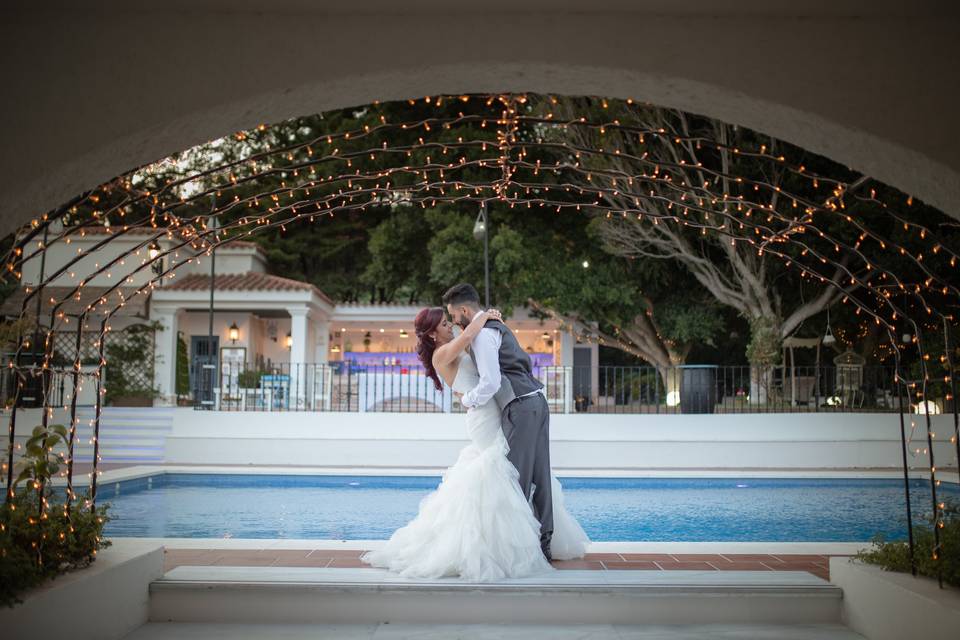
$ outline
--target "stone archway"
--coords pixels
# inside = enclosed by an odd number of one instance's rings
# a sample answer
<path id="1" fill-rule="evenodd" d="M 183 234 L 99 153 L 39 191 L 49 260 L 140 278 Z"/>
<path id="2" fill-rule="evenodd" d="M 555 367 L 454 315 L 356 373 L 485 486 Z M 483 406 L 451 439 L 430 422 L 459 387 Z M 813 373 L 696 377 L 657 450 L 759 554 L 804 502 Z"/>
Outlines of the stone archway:
<path id="1" fill-rule="evenodd" d="M 802 10 L 770 2 L 717 3 L 695 0 L 637 4 L 624 0 L 598 0 L 585 9 L 573 2 L 518 4 L 497 0 L 475 7 L 451 7 L 439 0 L 425 0 L 399 10 L 390 2 L 331 2 L 319 7 L 303 0 L 170 2 L 132 6 L 119 0 L 104 0 L 79 8 L 64 0 L 40 7 L 12 2 L 3 11 L 0 30 L 10 52 L 1 63 L 8 98 L 0 106 L 0 117 L 7 127 L 0 163 L 0 234 L 123 171 L 230 132 L 299 115 L 372 102 L 441 93 L 523 91 L 628 97 L 699 113 L 759 130 L 837 160 L 960 216 L 960 168 L 953 106 L 960 100 L 960 83 L 952 82 L 960 55 L 957 33 L 960 10 L 941 5 L 906 7 L 897 2 L 816 2 Z"/>

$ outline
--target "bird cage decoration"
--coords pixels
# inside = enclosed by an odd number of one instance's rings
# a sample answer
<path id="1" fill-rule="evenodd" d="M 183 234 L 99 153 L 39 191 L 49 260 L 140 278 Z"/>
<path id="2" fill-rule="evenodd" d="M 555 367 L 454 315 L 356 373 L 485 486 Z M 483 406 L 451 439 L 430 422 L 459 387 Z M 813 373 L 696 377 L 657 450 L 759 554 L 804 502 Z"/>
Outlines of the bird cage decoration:
<path id="1" fill-rule="evenodd" d="M 846 351 L 836 357 L 833 361 L 836 367 L 837 391 L 846 394 L 852 393 L 861 389 L 863 384 L 864 366 L 866 361 L 864 357 L 854 352 L 849 348 Z"/>

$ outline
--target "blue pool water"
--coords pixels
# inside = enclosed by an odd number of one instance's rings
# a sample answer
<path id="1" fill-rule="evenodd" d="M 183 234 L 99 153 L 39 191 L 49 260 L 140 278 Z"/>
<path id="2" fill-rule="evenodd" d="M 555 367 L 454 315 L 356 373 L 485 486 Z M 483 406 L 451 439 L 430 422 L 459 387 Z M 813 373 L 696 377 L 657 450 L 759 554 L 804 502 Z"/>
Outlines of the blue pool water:
<path id="1" fill-rule="evenodd" d="M 568 506 L 594 541 L 867 541 L 877 532 L 891 539 L 906 539 L 905 501 L 901 479 L 670 478 L 561 478 Z M 394 477 L 192 474 L 175 473 L 102 485 L 99 498 L 111 504 L 108 536 L 351 539 L 384 539 L 415 515 L 420 500 L 438 485 L 438 477 Z M 931 509 L 929 482 L 916 480 L 910 485 L 916 523 Z M 957 486 L 944 483 L 938 488 L 943 497 L 960 498 Z"/>

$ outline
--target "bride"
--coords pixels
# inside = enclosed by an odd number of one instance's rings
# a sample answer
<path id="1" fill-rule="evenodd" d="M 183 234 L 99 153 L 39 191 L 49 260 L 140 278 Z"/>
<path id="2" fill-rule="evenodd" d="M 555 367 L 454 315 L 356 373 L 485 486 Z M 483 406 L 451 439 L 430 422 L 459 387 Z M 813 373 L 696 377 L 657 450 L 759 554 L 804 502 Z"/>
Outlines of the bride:
<path id="1" fill-rule="evenodd" d="M 520 577 L 553 570 L 540 548 L 540 525 L 520 488 L 517 471 L 507 457 L 508 445 L 501 429 L 501 415 L 496 403 L 492 402 L 467 410 L 465 421 L 470 442 L 460 453 L 456 463 L 445 471 L 439 487 L 421 500 L 417 517 L 394 533 L 381 549 L 368 552 L 360 558 L 368 564 L 389 569 L 409 578 L 433 578 L 453 575 L 477 582 Z M 480 379 L 476 367 L 465 350 L 490 318 L 500 319 L 499 311 L 491 310 L 477 316 L 459 336 L 454 337 L 452 323 L 446 319 L 443 308 L 421 309 L 415 320 L 418 357 L 438 390 L 442 390 L 441 378 L 456 392 L 463 393 L 474 387 Z M 580 525 L 565 508 L 560 484 L 552 475 L 554 531 L 551 543 L 552 556 L 556 559 L 578 558 L 584 555 L 588 539 Z"/>

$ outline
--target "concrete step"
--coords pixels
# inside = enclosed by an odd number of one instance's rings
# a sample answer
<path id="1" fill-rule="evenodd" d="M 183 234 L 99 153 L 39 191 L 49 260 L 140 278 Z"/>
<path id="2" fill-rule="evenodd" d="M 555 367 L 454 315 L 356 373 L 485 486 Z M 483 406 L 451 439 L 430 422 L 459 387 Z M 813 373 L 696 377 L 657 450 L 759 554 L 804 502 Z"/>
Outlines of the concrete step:
<path id="1" fill-rule="evenodd" d="M 162 462 L 165 457 L 166 439 L 172 429 L 173 411 L 169 409 L 112 407 L 105 407 L 102 412 L 99 433 L 101 462 Z M 74 454 L 79 458 L 86 457 L 92 458 L 94 448 L 90 443 L 93 433 L 92 423 L 94 416 L 92 409 L 86 408 L 78 411 L 77 443 Z"/>
<path id="2" fill-rule="evenodd" d="M 148 623 L 127 636 L 125 640 L 253 640 L 273 639 L 294 640 L 403 640 L 425 638 L 471 640 L 752 640 L 864 640 L 862 636 L 839 624 L 783 625 L 747 624 L 727 625 L 519 625 L 497 624 L 464 625 L 394 624 L 345 625 L 325 624 L 307 625 L 285 624 L 246 624 Z"/>
<path id="3" fill-rule="evenodd" d="M 130 407 L 106 406 L 102 408 L 102 414 L 133 414 L 156 415 L 174 415 L 175 409 L 171 407 Z M 94 406 L 78 406 L 78 412 L 94 414 Z"/>
<path id="4" fill-rule="evenodd" d="M 150 422 L 116 422 L 102 421 L 100 425 L 100 431 L 109 430 L 113 430 L 117 431 L 124 430 L 136 430 L 162 432 L 167 433 L 171 431 L 171 423 L 158 421 L 154 423 Z M 81 420 L 77 426 L 77 430 L 92 433 L 93 426 Z"/>
<path id="5" fill-rule="evenodd" d="M 107 441 L 146 440 L 150 440 L 158 442 L 165 442 L 169 434 L 167 431 L 118 428 L 101 429 L 99 436 L 101 443 Z M 78 441 L 86 444 L 92 439 L 93 435 L 92 431 L 84 433 L 78 430 L 77 436 Z"/>
<path id="6" fill-rule="evenodd" d="M 150 585 L 150 622 L 282 624 L 369 624 L 389 622 L 407 624 L 484 624 L 494 620 L 503 624 L 772 624 L 779 625 L 840 624 L 841 589 L 806 572 L 742 571 L 589 571 L 559 570 L 538 576 L 490 583 L 471 583 L 455 578 L 432 580 L 406 580 L 382 570 L 290 567 L 179 566 Z"/>

